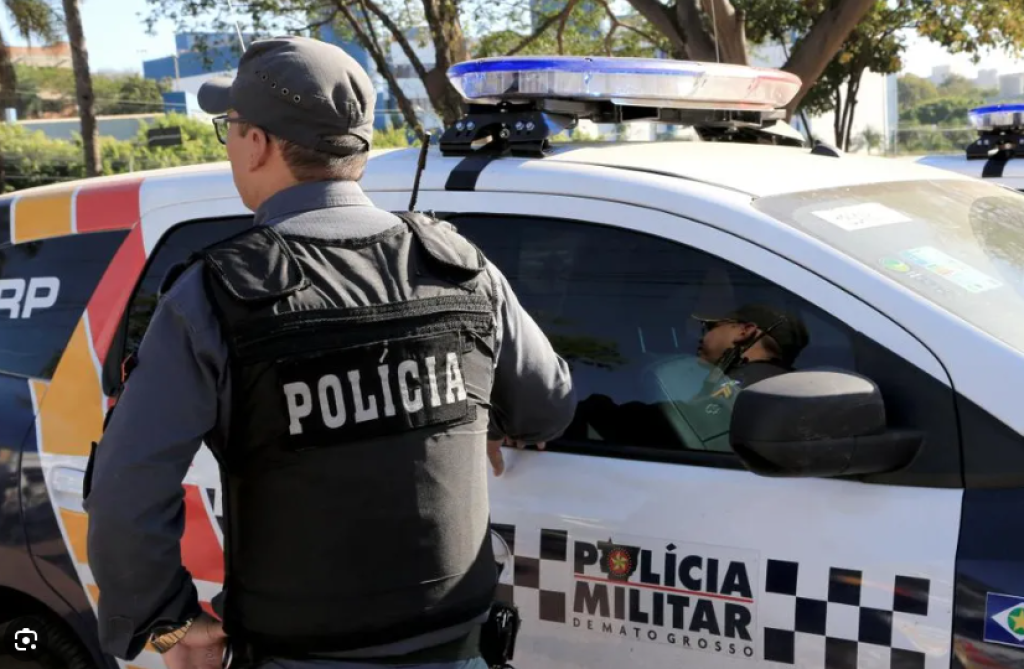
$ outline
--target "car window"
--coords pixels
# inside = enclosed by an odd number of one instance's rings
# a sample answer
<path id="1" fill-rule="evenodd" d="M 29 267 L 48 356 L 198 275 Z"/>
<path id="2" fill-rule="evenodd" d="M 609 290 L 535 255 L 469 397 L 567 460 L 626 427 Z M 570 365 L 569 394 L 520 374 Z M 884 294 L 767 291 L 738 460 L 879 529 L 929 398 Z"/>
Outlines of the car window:
<path id="1" fill-rule="evenodd" d="M 134 295 L 127 312 L 126 335 L 124 341 L 124 356 L 136 352 L 156 308 L 159 289 L 169 270 L 175 265 L 184 261 L 193 253 L 238 233 L 252 225 L 252 216 L 190 222 L 177 226 L 165 235 L 154 251 Z"/>
<path id="2" fill-rule="evenodd" d="M 127 235 L 124 230 L 77 235 L 72 235 L 0 246 L 0 372 L 19 376 L 50 379 L 111 260 Z"/>
<path id="3" fill-rule="evenodd" d="M 447 216 L 460 232 L 476 243 L 508 279 L 525 309 L 546 332 L 555 348 L 571 365 L 579 402 L 575 419 L 564 440 L 659 449 L 729 452 L 728 428 L 735 387 L 728 377 L 713 383 L 708 378 L 713 368 L 696 355 L 703 328 L 692 314 L 723 313 L 748 304 L 787 310 L 805 323 L 810 340 L 794 363 L 796 369 L 826 366 L 855 370 L 854 343 L 849 328 L 801 298 L 743 268 L 682 244 L 628 230 L 565 220 L 451 214 Z"/>
<path id="4" fill-rule="evenodd" d="M 755 208 L 816 238 L 1024 353 L 1024 194 L 978 180 L 937 180 L 868 184 L 766 197 L 754 201 Z"/>

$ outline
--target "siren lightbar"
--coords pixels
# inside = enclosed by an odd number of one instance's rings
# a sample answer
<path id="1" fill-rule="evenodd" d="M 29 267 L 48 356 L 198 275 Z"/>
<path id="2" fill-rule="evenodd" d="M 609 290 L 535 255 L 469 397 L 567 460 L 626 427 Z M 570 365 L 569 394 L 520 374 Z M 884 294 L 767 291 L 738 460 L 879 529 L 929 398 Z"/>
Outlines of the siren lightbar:
<path id="1" fill-rule="evenodd" d="M 776 69 L 664 59 L 603 57 L 522 56 L 471 60 L 451 66 L 447 77 L 467 101 L 480 103 L 521 102 L 548 99 L 587 101 L 605 101 L 626 106 L 764 110 L 778 109 L 789 103 L 801 88 L 801 81 L 797 76 Z"/>

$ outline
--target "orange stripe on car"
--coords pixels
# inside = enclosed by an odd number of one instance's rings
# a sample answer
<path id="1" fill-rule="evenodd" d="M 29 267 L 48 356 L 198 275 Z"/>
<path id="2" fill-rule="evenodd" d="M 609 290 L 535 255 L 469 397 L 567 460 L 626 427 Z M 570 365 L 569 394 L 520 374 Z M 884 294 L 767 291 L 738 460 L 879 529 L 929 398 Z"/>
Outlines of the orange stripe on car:
<path id="1" fill-rule="evenodd" d="M 73 232 L 72 219 L 72 203 L 74 188 L 69 186 L 64 188 L 50 189 L 37 193 L 22 195 L 15 199 L 11 233 L 14 244 L 72 234 Z"/>
<path id="2" fill-rule="evenodd" d="M 88 525 L 88 516 L 84 513 L 61 508 L 60 514 L 65 530 L 66 535 L 76 561 L 83 563 L 88 561 L 87 543 Z"/>
<path id="3" fill-rule="evenodd" d="M 85 317 L 79 321 L 51 382 L 40 410 L 40 451 L 46 453 L 68 455 L 89 456 L 91 442 L 98 441 L 101 435 L 104 415 L 104 401 L 96 362 L 89 343 Z"/>

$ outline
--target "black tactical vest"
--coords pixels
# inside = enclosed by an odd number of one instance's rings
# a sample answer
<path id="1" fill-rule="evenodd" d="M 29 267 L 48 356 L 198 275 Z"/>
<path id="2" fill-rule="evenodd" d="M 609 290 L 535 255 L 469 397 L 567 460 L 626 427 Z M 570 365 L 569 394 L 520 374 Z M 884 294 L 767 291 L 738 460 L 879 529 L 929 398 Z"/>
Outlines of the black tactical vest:
<path id="1" fill-rule="evenodd" d="M 479 251 L 447 225 L 419 215 L 404 215 L 405 223 L 369 238 L 334 241 L 285 236 L 266 226 L 249 230 L 203 252 L 207 289 L 229 346 L 232 395 L 230 436 L 210 440 L 221 466 L 225 496 L 225 625 L 227 632 L 272 655 L 284 657 L 362 648 L 396 641 L 473 620 L 489 609 L 497 579 L 488 528 L 486 433 L 494 365 L 495 291 Z"/>

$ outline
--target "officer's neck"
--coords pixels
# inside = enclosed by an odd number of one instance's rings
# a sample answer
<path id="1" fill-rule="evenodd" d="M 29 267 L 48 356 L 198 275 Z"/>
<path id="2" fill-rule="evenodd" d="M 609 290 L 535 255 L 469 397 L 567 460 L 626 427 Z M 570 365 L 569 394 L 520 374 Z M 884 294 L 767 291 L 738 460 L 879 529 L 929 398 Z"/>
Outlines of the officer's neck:
<path id="1" fill-rule="evenodd" d="M 256 211 L 266 202 L 276 195 L 295 186 L 300 183 L 285 166 L 281 165 L 279 169 L 268 167 L 267 171 L 251 183 L 246 204 L 252 211 Z"/>

